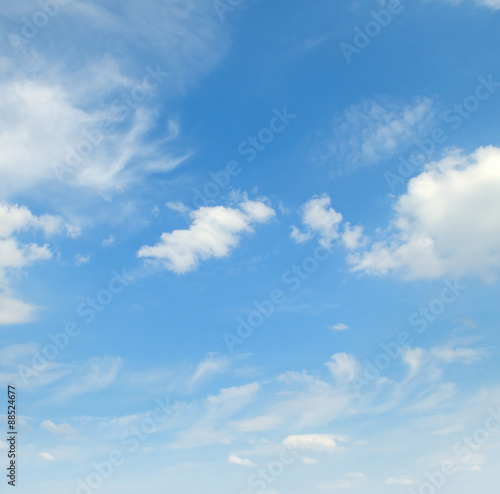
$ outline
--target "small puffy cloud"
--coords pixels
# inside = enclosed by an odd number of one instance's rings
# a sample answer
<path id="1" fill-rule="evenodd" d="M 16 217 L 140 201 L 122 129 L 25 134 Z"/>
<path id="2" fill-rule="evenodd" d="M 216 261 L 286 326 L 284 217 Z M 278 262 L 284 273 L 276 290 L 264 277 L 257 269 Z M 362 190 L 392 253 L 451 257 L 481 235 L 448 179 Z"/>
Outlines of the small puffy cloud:
<path id="1" fill-rule="evenodd" d="M 334 377 L 340 380 L 350 381 L 359 374 L 361 367 L 359 363 L 355 357 L 342 352 L 333 355 L 330 360 L 325 364 L 326 366 Z"/>
<path id="2" fill-rule="evenodd" d="M 240 203 L 237 208 L 219 206 L 213 207 L 203 207 L 190 213 L 191 224 L 188 230 L 175 230 L 169 233 L 163 233 L 160 242 L 154 246 L 143 246 L 138 253 L 138 257 L 161 261 L 167 269 L 177 274 L 183 274 L 197 269 L 200 261 L 212 258 L 220 258 L 228 256 L 233 249 L 237 247 L 243 234 L 252 233 L 254 224 L 266 223 L 275 216 L 275 211 L 262 201 L 246 201 Z"/>
<path id="3" fill-rule="evenodd" d="M 78 436 L 78 430 L 72 427 L 68 423 L 64 423 L 57 425 L 53 422 L 49 420 L 46 420 L 41 423 L 40 427 L 44 430 L 56 435 L 66 437 L 74 437 Z"/>
<path id="4" fill-rule="evenodd" d="M 300 451 L 329 452 L 344 452 L 345 448 L 337 444 L 337 442 L 345 442 L 349 439 L 345 436 L 339 435 L 317 434 L 308 434 L 304 435 L 292 435 L 283 440 L 283 445 L 288 448 Z"/>
<path id="5" fill-rule="evenodd" d="M 39 457 L 47 461 L 53 461 L 56 459 L 49 453 L 47 452 L 43 452 L 39 454 Z"/>
<path id="6" fill-rule="evenodd" d="M 338 331 L 344 331 L 348 329 L 350 327 L 343 323 L 338 323 L 331 326 L 330 327 L 331 330 Z"/>
<path id="7" fill-rule="evenodd" d="M 419 483 L 420 482 L 405 477 L 401 477 L 397 478 L 390 477 L 388 478 L 387 478 L 385 483 L 389 485 L 409 486 L 418 485 Z"/>
<path id="8" fill-rule="evenodd" d="M 231 454 L 228 459 L 228 462 L 232 464 L 241 466 L 250 467 L 255 467 L 256 465 L 255 463 L 248 459 L 243 459 L 233 454 Z"/>
<path id="9" fill-rule="evenodd" d="M 340 115 L 336 116 L 332 125 L 331 133 L 324 141 L 315 154 L 315 158 L 322 162 L 335 163 L 340 173 L 344 173 L 362 167 L 366 167 L 391 158 L 413 143 L 420 136 L 425 134 L 436 114 L 434 102 L 428 98 L 417 97 L 413 101 L 406 103 L 387 100 L 364 99 L 358 104 L 351 106 Z"/>
<path id="10" fill-rule="evenodd" d="M 439 161 L 428 164 L 424 172 L 410 180 L 406 193 L 397 199 L 394 207 L 395 217 L 383 240 L 372 242 L 370 246 L 348 256 L 352 269 L 378 275 L 397 273 L 408 279 L 436 278 L 446 276 L 455 277 L 472 274 L 489 281 L 496 278 L 500 264 L 500 232 L 497 219 L 500 215 L 500 148 L 490 147 L 480 148 L 469 156 L 454 151 Z"/>
<path id="11" fill-rule="evenodd" d="M 316 196 L 307 201 L 301 208 L 301 219 L 306 231 L 302 232 L 296 227 L 292 226 L 291 237 L 298 243 L 302 243 L 315 236 L 319 236 L 319 243 L 326 248 L 330 247 L 331 243 L 339 237 L 339 226 L 342 221 L 342 215 L 336 211 L 331 206 L 331 200 L 329 196 L 325 194 L 320 196 Z"/>

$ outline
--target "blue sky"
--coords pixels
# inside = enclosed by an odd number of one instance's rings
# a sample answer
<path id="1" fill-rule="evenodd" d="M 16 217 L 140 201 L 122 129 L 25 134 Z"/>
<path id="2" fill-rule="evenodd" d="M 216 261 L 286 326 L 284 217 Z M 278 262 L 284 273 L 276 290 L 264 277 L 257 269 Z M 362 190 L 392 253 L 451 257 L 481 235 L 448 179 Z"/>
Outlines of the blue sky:
<path id="1" fill-rule="evenodd" d="M 186 0 L 142 1 L 23 0 L 1 6 L 0 103 L 0 382 L 17 386 L 19 440 L 17 492 L 104 494 L 147 492 L 263 494 L 379 493 L 498 492 L 500 413 L 498 311 L 500 252 L 500 176 L 498 32 L 499 0 L 381 0 L 289 2 Z M 6 463 L 8 443 L 0 437 L 0 451 Z"/>

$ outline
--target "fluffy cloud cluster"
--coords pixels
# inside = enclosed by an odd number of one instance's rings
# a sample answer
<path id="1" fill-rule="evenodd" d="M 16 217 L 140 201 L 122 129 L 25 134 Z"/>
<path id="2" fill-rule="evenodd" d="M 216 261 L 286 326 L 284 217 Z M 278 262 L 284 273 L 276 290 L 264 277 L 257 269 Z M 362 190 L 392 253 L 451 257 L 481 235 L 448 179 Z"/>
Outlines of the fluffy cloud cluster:
<path id="1" fill-rule="evenodd" d="M 500 148 L 490 146 L 478 149 L 468 156 L 454 150 L 439 161 L 428 163 L 423 172 L 409 181 L 407 192 L 399 197 L 394 204 L 394 218 L 388 227 L 379 230 L 379 238 L 374 239 L 364 235 L 362 227 L 343 223 L 341 214 L 330 207 L 331 199 L 326 195 L 311 198 L 302 208 L 302 220 L 306 231 L 292 227 L 292 237 L 298 242 L 304 242 L 317 235 L 321 245 L 328 248 L 334 240 L 340 241 L 349 251 L 347 261 L 353 271 L 361 271 L 376 275 L 397 274 L 407 279 L 429 279 L 450 276 L 455 277 L 472 274 L 489 281 L 495 278 L 500 267 L 500 193 Z"/>
<path id="2" fill-rule="evenodd" d="M 291 237 L 298 243 L 302 243 L 307 241 L 315 236 L 317 236 L 321 245 L 326 248 L 331 247 L 332 242 L 340 238 L 343 243 L 350 248 L 357 248 L 362 238 L 362 228 L 358 226 L 353 227 L 348 223 L 343 224 L 343 232 L 340 232 L 340 226 L 342 225 L 343 215 L 331 207 L 331 199 L 328 195 L 324 194 L 312 198 L 301 207 L 301 220 L 305 231 L 301 231 L 297 226 L 292 226 L 291 233 Z"/>
<path id="3" fill-rule="evenodd" d="M 494 277 L 500 266 L 500 230 L 498 218 L 500 213 L 500 148 L 485 147 L 467 156 L 456 152 L 447 156 L 440 161 L 428 164 L 425 171 L 410 181 L 407 192 L 397 200 L 394 207 L 395 218 L 381 241 L 372 242 L 369 247 L 349 256 L 348 260 L 355 271 L 364 271 L 374 274 L 398 273 L 409 279 L 435 278 L 443 276 L 458 276 L 473 274 L 488 280 Z"/>
<path id="4" fill-rule="evenodd" d="M 138 253 L 139 257 L 158 260 L 162 262 L 168 270 L 180 274 L 195 270 L 200 261 L 212 258 L 221 258 L 226 256 L 238 245 L 243 234 L 252 232 L 254 224 L 265 223 L 275 216 L 275 211 L 262 201 L 245 201 L 240 203 L 237 208 L 219 206 L 215 207 L 203 207 L 189 214 L 192 222 L 188 230 L 175 230 L 169 233 L 163 233 L 160 242 L 154 246 L 143 246 Z"/>

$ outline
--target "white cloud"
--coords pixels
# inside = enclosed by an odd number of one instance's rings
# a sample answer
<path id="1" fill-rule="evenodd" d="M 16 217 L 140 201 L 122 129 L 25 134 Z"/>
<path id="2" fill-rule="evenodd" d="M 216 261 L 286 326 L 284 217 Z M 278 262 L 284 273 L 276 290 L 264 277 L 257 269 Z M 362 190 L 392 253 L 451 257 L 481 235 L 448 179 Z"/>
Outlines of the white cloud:
<path id="1" fill-rule="evenodd" d="M 359 363 L 354 356 L 343 353 L 337 353 L 332 356 L 330 360 L 325 364 L 333 376 L 338 379 L 350 381 L 360 373 L 361 367 Z"/>
<path id="2" fill-rule="evenodd" d="M 442 429 L 436 430 L 432 432 L 432 435 L 439 436 L 441 436 L 451 434 L 458 432 L 460 432 L 464 429 L 464 425 L 455 425 L 453 426 L 449 426 Z"/>
<path id="3" fill-rule="evenodd" d="M 234 429 L 227 429 L 228 420 L 235 414 L 246 407 L 255 400 L 256 396 L 260 390 L 260 385 L 255 382 L 241 386 L 221 389 L 218 394 L 207 397 L 200 405 L 200 409 L 197 413 L 197 418 L 192 422 L 190 427 L 177 433 L 175 441 L 170 446 L 175 449 L 186 449 L 199 447 L 212 444 L 229 444 L 234 436 Z"/>
<path id="4" fill-rule="evenodd" d="M 39 457 L 47 461 L 53 461 L 56 459 L 50 453 L 46 452 L 43 452 L 39 454 Z"/>
<path id="5" fill-rule="evenodd" d="M 347 479 L 340 480 L 336 480 L 320 483 L 318 487 L 323 490 L 335 491 L 336 490 L 350 489 L 356 486 L 363 480 L 366 478 L 364 474 L 360 473 L 348 473 L 343 476 Z"/>
<path id="6" fill-rule="evenodd" d="M 500 214 L 500 148 L 490 147 L 480 148 L 469 156 L 454 152 L 437 162 L 428 164 L 423 172 L 409 182 L 407 192 L 396 201 L 394 208 L 396 216 L 383 240 L 372 243 L 370 247 L 349 255 L 348 260 L 354 271 L 365 271 L 372 274 L 398 273 L 408 279 L 435 278 L 445 276 L 458 276 L 473 274 L 488 280 L 494 279 L 500 266 L 500 230 L 496 221 Z"/>
<path id="7" fill-rule="evenodd" d="M 8 325 L 25 323 L 33 320 L 37 308 L 34 306 L 12 297 L 0 294 L 0 325 Z"/>
<path id="8" fill-rule="evenodd" d="M 283 445 L 288 448 L 300 451 L 329 452 L 344 452 L 345 448 L 337 444 L 337 442 L 346 442 L 348 438 L 342 435 L 314 434 L 307 434 L 303 435 L 293 435 L 289 436 L 283 440 Z"/>
<path id="9" fill-rule="evenodd" d="M 83 254 L 79 253 L 75 255 L 75 263 L 76 265 L 80 265 L 88 263 L 90 261 L 91 255 L 89 254 Z"/>
<path id="10" fill-rule="evenodd" d="M 231 454 L 228 459 L 229 463 L 241 466 L 250 467 L 255 467 L 256 465 L 255 463 L 248 459 L 243 459 L 233 454 Z"/>
<path id="11" fill-rule="evenodd" d="M 59 436 L 68 437 L 74 437 L 78 436 L 78 430 L 72 427 L 68 423 L 64 423 L 57 425 L 53 422 L 49 420 L 45 420 L 40 425 L 41 429 L 45 430 L 51 433 Z"/>
<path id="12" fill-rule="evenodd" d="M 319 243 L 326 248 L 330 247 L 332 241 L 339 237 L 339 226 L 342 221 L 342 215 L 330 207 L 331 203 L 331 198 L 325 194 L 320 196 L 316 196 L 307 201 L 301 208 L 301 220 L 306 229 L 303 233 L 295 226 L 292 227 L 291 237 L 298 243 L 302 243 L 310 239 L 316 234 L 319 238 Z"/>
<path id="13" fill-rule="evenodd" d="M 302 462 L 307 465 L 314 465 L 318 464 L 318 461 L 315 459 L 303 456 L 302 455 L 301 460 Z"/>
<path id="14" fill-rule="evenodd" d="M 108 387 L 115 382 L 122 364 L 121 358 L 105 357 L 100 358 L 93 358 L 85 365 L 80 367 L 75 375 L 72 375 L 71 383 L 66 385 L 59 390 L 55 397 L 55 401 L 64 401 L 85 394 L 98 392 Z"/>
<path id="15" fill-rule="evenodd" d="M 329 327 L 329 328 L 335 331 L 344 331 L 348 329 L 350 327 L 343 323 L 338 323 Z"/>
<path id="16" fill-rule="evenodd" d="M 239 204 L 237 208 L 219 206 L 215 207 L 203 207 L 189 214 L 192 222 L 188 230 L 175 230 L 170 233 L 163 233 L 160 242 L 155 246 L 143 246 L 138 253 L 138 257 L 160 260 L 166 268 L 177 274 L 182 274 L 196 269 L 200 261 L 212 258 L 221 258 L 229 255 L 231 251 L 239 244 L 241 237 L 244 233 L 252 233 L 254 224 L 265 223 L 274 217 L 275 211 L 262 201 L 251 201 L 247 200 Z"/>
<path id="17" fill-rule="evenodd" d="M 65 38 L 64 47 L 52 44 L 51 37 L 39 36 L 17 42 L 5 36 L 0 42 L 6 68 L 0 77 L 0 112 L 8 124 L 0 124 L 0 193 L 6 194 L 59 183 L 52 166 L 55 162 L 64 163 L 70 153 L 77 164 L 72 170 L 61 175 L 65 186 L 86 187 L 104 194 L 125 188 L 147 173 L 170 170 L 180 165 L 191 154 L 189 150 L 178 150 L 179 127 L 174 118 L 168 118 L 167 132 L 161 127 L 162 140 L 153 140 L 150 133 L 160 125 L 154 105 L 155 99 L 182 93 L 200 78 L 215 68 L 229 48 L 228 31 L 213 15 L 213 6 L 211 0 L 170 0 L 163 2 L 145 0 L 140 5 L 133 0 L 125 0 L 119 4 L 105 5 L 96 0 L 85 2 L 67 2 L 50 22 L 51 35 Z M 13 9 L 6 10 L 0 24 L 4 31 L 19 36 L 23 17 L 32 18 L 34 11 L 32 2 L 20 0 Z M 86 132 L 96 135 L 105 120 L 114 124 L 95 145 L 91 142 L 91 152 L 81 160 L 84 153 L 77 150 L 83 141 L 88 141 Z M 149 77 L 148 89 L 142 82 L 150 70 L 157 73 L 157 79 Z M 87 42 L 88 29 L 92 30 L 92 44 Z"/>
<path id="18" fill-rule="evenodd" d="M 104 239 L 103 238 L 102 244 L 104 247 L 108 247 L 112 245 L 113 245 L 115 240 L 113 235 L 109 235 L 109 236 Z"/>
<path id="19" fill-rule="evenodd" d="M 216 354 L 209 354 L 205 360 L 199 363 L 195 372 L 192 378 L 192 383 L 195 383 L 207 377 L 224 372 L 229 364 L 229 358 Z"/>
<path id="20" fill-rule="evenodd" d="M 275 429 L 283 423 L 283 417 L 278 416 L 274 415 L 262 415 L 264 416 L 255 417 L 250 419 L 234 421 L 229 424 L 236 429 L 243 432 L 255 432 L 266 431 Z"/>
<path id="21" fill-rule="evenodd" d="M 367 477 L 362 473 L 357 472 L 355 473 L 349 473 L 345 474 L 345 477 L 350 478 L 359 479 L 363 479 Z"/>
<path id="22" fill-rule="evenodd" d="M 437 347 L 433 347 L 431 351 L 433 356 L 447 363 L 461 362 L 466 364 L 470 364 L 481 360 L 484 355 L 484 351 L 480 349 L 468 348 Z"/>
<path id="23" fill-rule="evenodd" d="M 80 234 L 79 228 L 65 223 L 61 217 L 46 214 L 38 216 L 33 214 L 27 207 L 0 202 L 0 325 L 25 323 L 31 321 L 36 311 L 35 307 L 18 299 L 11 293 L 10 284 L 10 275 L 13 270 L 19 270 L 39 261 L 49 260 L 52 256 L 48 244 L 40 245 L 36 243 L 22 243 L 17 239 L 18 235 L 28 232 L 33 233 L 40 231 L 46 237 L 64 233 L 68 236 L 74 238 Z"/>
<path id="24" fill-rule="evenodd" d="M 500 0 L 475 0 L 481 5 L 485 6 L 495 9 L 493 10 L 497 10 L 500 9 Z"/>
<path id="25" fill-rule="evenodd" d="M 413 378 L 418 372 L 423 364 L 425 357 L 425 351 L 421 348 L 405 348 L 402 353 L 402 358 L 403 362 L 407 364 L 409 368 L 409 374 L 408 379 Z"/>
<path id="26" fill-rule="evenodd" d="M 417 485 L 420 483 L 419 482 L 412 480 L 408 478 L 404 477 L 396 478 L 390 477 L 388 478 L 387 478 L 385 483 L 389 485 L 399 485 L 408 486 Z"/>
<path id="27" fill-rule="evenodd" d="M 480 6 L 483 7 L 492 8 L 490 9 L 496 10 L 500 9 L 500 0 L 471 0 L 473 1 Z M 449 2 L 454 4 L 458 4 L 462 3 L 463 0 L 446 0 Z"/>
<path id="28" fill-rule="evenodd" d="M 329 423 L 346 412 L 355 396 L 354 390 L 344 386 L 332 385 L 305 373 L 289 372 L 278 377 L 279 381 L 288 385 L 287 392 L 279 394 L 277 403 L 269 410 L 272 414 L 284 417 L 287 422 L 291 421 L 296 429 L 301 429 L 321 426 Z"/>
<path id="29" fill-rule="evenodd" d="M 328 164 L 333 161 L 340 173 L 371 165 L 390 158 L 415 142 L 418 137 L 424 134 L 435 116 L 434 102 L 430 99 L 419 97 L 408 103 L 402 103 L 386 100 L 363 99 L 359 104 L 350 107 L 334 119 L 330 136 L 328 136 L 315 157 Z"/>

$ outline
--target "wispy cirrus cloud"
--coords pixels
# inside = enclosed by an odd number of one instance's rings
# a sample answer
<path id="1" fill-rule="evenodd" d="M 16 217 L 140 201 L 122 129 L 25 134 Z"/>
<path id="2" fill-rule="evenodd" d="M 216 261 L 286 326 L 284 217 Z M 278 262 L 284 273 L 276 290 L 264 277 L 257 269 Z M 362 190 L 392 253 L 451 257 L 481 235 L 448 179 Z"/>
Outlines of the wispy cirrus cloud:
<path id="1" fill-rule="evenodd" d="M 364 99 L 359 103 L 351 106 L 342 113 L 334 117 L 329 134 L 324 136 L 321 144 L 317 146 L 313 156 L 314 161 L 327 165 L 337 173 L 341 174 L 378 163 L 391 158 L 410 145 L 428 130 L 436 114 L 435 102 L 431 99 L 426 97 L 418 97 L 409 102 L 398 102 L 387 98 L 369 99 Z"/>

